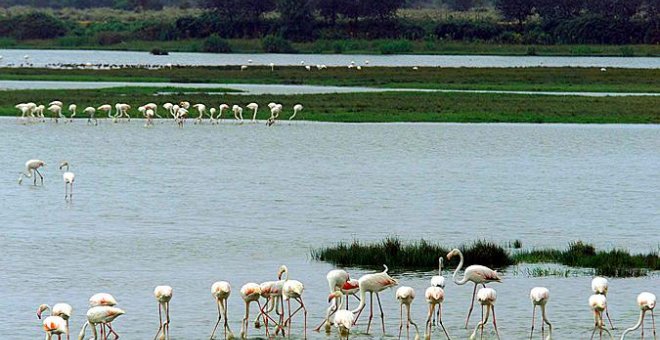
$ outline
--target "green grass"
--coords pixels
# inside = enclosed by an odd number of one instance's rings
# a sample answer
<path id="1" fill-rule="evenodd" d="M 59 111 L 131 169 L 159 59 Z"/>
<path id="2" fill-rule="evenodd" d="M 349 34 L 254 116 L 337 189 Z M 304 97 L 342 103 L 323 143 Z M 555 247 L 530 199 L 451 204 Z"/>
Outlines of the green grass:
<path id="1" fill-rule="evenodd" d="M 21 90 L 0 92 L 0 116 L 15 116 L 20 113 L 13 106 L 22 102 L 47 103 L 55 99 L 76 103 L 78 107 L 97 106 L 106 103 L 126 102 L 135 106 L 153 101 L 158 104 L 187 100 L 193 103 L 203 103 L 217 107 L 220 103 L 241 104 L 256 102 L 262 105 L 258 119 L 266 119 L 269 115 L 265 106 L 267 102 L 280 102 L 286 107 L 282 119 L 287 119 L 293 105 L 301 103 L 306 107 L 296 119 L 333 122 L 456 122 L 473 123 L 496 122 L 555 123 L 660 123 L 660 97 L 588 97 L 566 96 L 451 93 L 401 92 L 291 95 L 286 96 L 270 95 L 241 95 L 235 94 L 219 95 L 196 93 L 183 95 L 175 94 L 155 96 L 163 88 L 145 88 L 126 87 L 98 90 Z M 176 92 L 187 93 L 196 91 L 189 89 L 171 89 L 165 92 Z"/>
<path id="2" fill-rule="evenodd" d="M 555 263 L 571 267 L 594 268 L 595 274 L 616 277 L 645 276 L 651 271 L 660 270 L 657 251 L 646 254 L 631 254 L 622 250 L 598 251 L 592 246 L 579 241 L 570 244 L 567 250 L 550 249 L 546 250 L 516 251 L 490 242 L 480 240 L 472 244 L 459 247 L 465 256 L 464 266 L 479 264 L 495 268 L 503 268 L 514 264 L 529 263 Z M 400 268 L 422 270 L 432 270 L 437 268 L 437 258 L 446 255 L 451 248 L 431 243 L 423 239 L 417 242 L 404 243 L 396 237 L 389 237 L 379 243 L 363 243 L 356 240 L 350 243 L 341 242 L 332 246 L 311 250 L 311 256 L 314 260 L 328 262 L 338 266 L 374 268 L 386 264 L 392 268 Z M 528 268 L 526 273 L 531 276 L 568 275 L 575 271 L 558 269 Z M 456 266 L 459 259 L 452 259 L 448 266 Z"/>
<path id="3" fill-rule="evenodd" d="M 315 69 L 308 71 L 302 67 L 276 67 L 275 71 L 271 71 L 270 67 L 251 67 L 242 72 L 238 66 L 224 67 L 186 67 L 156 70 L 138 69 L 98 70 L 68 70 L 21 68 L 0 68 L 0 80 L 29 80 L 163 82 L 198 83 L 219 83 L 286 84 L 309 85 L 356 86 L 390 88 L 486 90 L 587 92 L 660 92 L 660 69 L 610 69 L 605 73 L 596 68 L 444 68 L 431 67 L 417 70 L 406 67 L 366 67 L 359 71 L 345 67 L 333 67 L 320 71 Z"/>

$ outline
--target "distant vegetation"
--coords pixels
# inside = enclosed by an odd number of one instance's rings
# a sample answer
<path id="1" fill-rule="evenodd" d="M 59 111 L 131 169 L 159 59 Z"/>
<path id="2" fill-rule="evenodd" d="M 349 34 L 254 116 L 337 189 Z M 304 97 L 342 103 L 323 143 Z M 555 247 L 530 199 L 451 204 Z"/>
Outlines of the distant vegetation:
<path id="1" fill-rule="evenodd" d="M 293 44 L 285 45 L 273 37 L 295 43 L 318 41 L 330 41 L 332 46 L 324 51 L 341 53 L 352 50 L 347 44 L 356 40 L 392 40 L 369 48 L 374 52 L 387 54 L 442 50 L 443 44 L 454 41 L 487 44 L 528 45 L 527 54 L 534 55 L 543 51 L 539 46 L 562 44 L 660 44 L 660 17 L 658 0 L 591 0 L 583 1 L 561 0 L 495 0 L 491 2 L 472 0 L 447 0 L 438 5 L 437 1 L 371 0 L 212 0 L 190 1 L 130 0 L 68 0 L 64 1 L 34 0 L 31 4 L 45 9 L 14 7 L 0 11 L 0 46 L 22 46 L 24 42 L 36 39 L 57 39 L 57 44 L 66 47 L 114 46 L 123 49 L 133 41 L 145 41 L 154 43 L 147 50 L 167 42 L 196 39 L 204 42 L 196 49 L 223 52 L 241 50 L 230 45 L 232 40 L 263 40 L 263 51 L 296 51 Z M 15 5 L 26 1 L 0 0 L 0 7 Z M 637 55 L 635 49 L 619 49 L 618 55 Z M 220 48 L 214 48 L 219 41 L 216 37 L 228 41 Z M 107 6 L 115 9 L 86 9 L 92 7 Z M 581 54 L 592 54 L 591 50 L 585 47 Z"/>
<path id="2" fill-rule="evenodd" d="M 597 251 L 593 246 L 580 241 L 571 243 L 567 250 L 539 250 L 523 251 L 515 250 L 516 247 L 505 248 L 494 243 L 480 240 L 472 244 L 459 247 L 465 256 L 465 267 L 475 263 L 495 268 L 503 268 L 513 264 L 528 263 L 556 263 L 574 267 L 594 268 L 595 274 L 616 277 L 622 277 L 646 275 L 650 271 L 660 270 L 660 263 L 657 251 L 646 254 L 640 254 L 632 255 L 624 250 Z M 356 241 L 349 243 L 340 243 L 333 246 L 311 250 L 311 257 L 316 260 L 329 262 L 336 265 L 350 267 L 358 266 L 375 267 L 386 264 L 393 268 L 432 270 L 437 268 L 437 258 L 446 255 L 451 248 L 431 243 L 425 240 L 417 242 L 404 243 L 396 237 L 389 237 L 379 243 L 363 243 Z M 455 267 L 459 259 L 452 259 L 450 266 Z"/>

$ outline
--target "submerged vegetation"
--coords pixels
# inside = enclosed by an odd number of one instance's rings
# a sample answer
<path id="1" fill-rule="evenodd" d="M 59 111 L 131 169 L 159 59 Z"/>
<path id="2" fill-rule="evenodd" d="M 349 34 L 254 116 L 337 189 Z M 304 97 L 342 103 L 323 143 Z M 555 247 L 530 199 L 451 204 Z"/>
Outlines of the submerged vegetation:
<path id="1" fill-rule="evenodd" d="M 646 254 L 632 254 L 623 250 L 597 251 L 594 246 L 580 241 L 571 243 L 566 250 L 549 249 L 545 250 L 517 250 L 503 247 L 491 242 L 480 240 L 475 243 L 458 247 L 465 256 L 465 265 L 480 264 L 495 268 L 503 268 L 514 264 L 531 263 L 555 263 L 571 267 L 594 268 L 595 274 L 615 277 L 644 276 L 650 271 L 660 270 L 660 264 L 657 251 Z M 423 240 L 404 244 L 398 237 L 389 237 L 379 243 L 363 243 L 356 240 L 350 243 L 341 242 L 333 246 L 311 250 L 313 260 L 329 262 L 341 266 L 356 266 L 375 267 L 385 264 L 394 267 L 413 269 L 431 270 L 437 267 L 437 258 L 445 255 L 452 249 Z M 536 268 L 530 270 L 531 275 L 539 276 L 560 273 L 568 276 L 571 270 L 545 270 Z M 454 267 L 457 260 L 452 260 Z"/>

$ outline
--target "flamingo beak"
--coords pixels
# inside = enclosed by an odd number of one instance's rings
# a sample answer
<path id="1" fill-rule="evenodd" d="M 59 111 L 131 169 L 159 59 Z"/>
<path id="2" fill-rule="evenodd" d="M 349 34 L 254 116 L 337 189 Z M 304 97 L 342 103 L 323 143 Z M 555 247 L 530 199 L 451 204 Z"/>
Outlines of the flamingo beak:
<path id="1" fill-rule="evenodd" d="M 335 297 L 335 293 L 333 293 L 329 295 L 328 298 L 328 302 L 331 302 L 334 298 L 335 300 L 336 295 Z"/>

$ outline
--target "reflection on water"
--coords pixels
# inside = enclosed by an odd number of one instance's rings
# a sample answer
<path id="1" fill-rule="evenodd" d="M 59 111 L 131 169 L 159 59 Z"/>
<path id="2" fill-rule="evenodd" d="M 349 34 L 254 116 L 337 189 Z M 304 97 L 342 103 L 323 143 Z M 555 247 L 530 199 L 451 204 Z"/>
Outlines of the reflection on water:
<path id="1" fill-rule="evenodd" d="M 601 126 L 488 124 L 328 124 L 304 123 L 267 128 L 262 124 L 175 127 L 163 122 L 148 130 L 139 122 L 85 126 L 82 120 L 71 124 L 17 125 L 15 119 L 0 119 L 3 170 L 0 246 L 3 251 L 3 278 L 0 282 L 0 305 L 5 315 L 0 331 L 7 339 L 32 339 L 43 334 L 33 313 L 39 304 L 66 301 L 74 306 L 73 330 L 79 330 L 89 296 L 100 291 L 113 293 L 127 313 L 115 323 L 123 339 L 145 339 L 154 335 L 158 325 L 156 300 L 151 296 L 155 285 L 168 284 L 174 286 L 171 333 L 174 339 L 203 339 L 210 334 L 217 312 L 209 290 L 215 280 L 229 280 L 235 289 L 229 300 L 231 327 L 238 333 L 243 306 L 237 291 L 244 282 L 273 280 L 279 264 L 287 264 L 292 278 L 305 282 L 310 328 L 321 321 L 326 305 L 328 264 L 310 261 L 309 248 L 351 239 L 378 240 L 393 233 L 407 240 L 427 239 L 451 246 L 481 238 L 503 242 L 521 238 L 524 247 L 563 246 L 578 238 L 605 248 L 620 247 L 641 251 L 657 250 L 660 194 L 660 128 L 656 126 Z M 558 339 L 589 336 L 592 319 L 587 303 L 590 276 L 531 278 L 519 275 L 513 267 L 504 273 L 504 283 L 491 285 L 498 290 L 497 315 L 502 338 L 520 338 L 528 334 L 531 315 L 529 289 L 540 284 L 552 290 L 548 311 Z M 633 325 L 638 314 L 634 297 L 644 289 L 658 294 L 656 277 L 611 280 L 609 302 L 611 315 L 619 329 Z M 447 284 L 444 318 L 451 335 L 465 339 L 469 332 L 461 329 L 472 287 Z M 426 310 L 422 296 L 432 273 L 406 273 L 390 268 L 401 283 L 418 289 L 412 317 L 422 325 Z M 47 162 L 44 187 L 15 184 L 24 161 L 40 157 Z M 73 204 L 64 203 L 59 161 L 67 159 L 76 175 Z M 389 334 L 396 334 L 398 307 L 393 290 L 382 294 Z M 351 269 L 354 278 L 366 271 Z M 297 334 L 302 321 L 294 322 Z M 314 339 L 325 336 L 309 332 Z M 356 329 L 364 332 L 364 321 Z"/>

